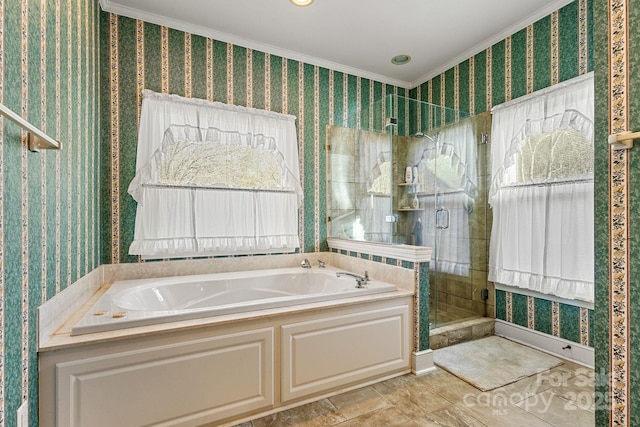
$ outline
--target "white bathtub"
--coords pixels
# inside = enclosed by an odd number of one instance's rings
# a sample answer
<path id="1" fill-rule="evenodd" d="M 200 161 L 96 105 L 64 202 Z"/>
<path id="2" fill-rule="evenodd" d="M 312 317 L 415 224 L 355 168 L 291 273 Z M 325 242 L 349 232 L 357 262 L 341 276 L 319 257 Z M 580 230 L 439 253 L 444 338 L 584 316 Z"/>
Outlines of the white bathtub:
<path id="1" fill-rule="evenodd" d="M 395 291 L 396 286 L 371 279 L 365 288 L 356 288 L 356 279 L 346 276 L 336 278 L 337 269 L 331 267 L 307 269 L 292 268 L 145 279 L 116 281 L 109 288 L 72 328 L 71 336 L 160 323 L 273 308 Z"/>

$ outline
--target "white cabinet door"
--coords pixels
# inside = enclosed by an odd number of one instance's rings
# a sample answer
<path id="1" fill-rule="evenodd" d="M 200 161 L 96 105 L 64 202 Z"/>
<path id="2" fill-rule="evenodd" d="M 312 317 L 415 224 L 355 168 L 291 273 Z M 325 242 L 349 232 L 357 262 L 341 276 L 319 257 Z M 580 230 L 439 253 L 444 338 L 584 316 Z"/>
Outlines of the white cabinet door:
<path id="1" fill-rule="evenodd" d="M 320 319 L 282 326 L 281 333 L 282 380 L 281 389 L 281 397 L 283 402 L 369 378 L 410 368 L 410 309 L 408 304 L 393 307 L 377 309 L 345 315 L 328 316 Z"/>
<path id="2" fill-rule="evenodd" d="M 237 333 L 65 362 L 56 364 L 57 388 L 57 425 L 72 427 L 133 426 L 152 425 L 173 426 L 197 426 L 246 412 L 270 407 L 274 404 L 273 379 L 273 365 L 274 329 L 270 327 L 249 332 Z"/>

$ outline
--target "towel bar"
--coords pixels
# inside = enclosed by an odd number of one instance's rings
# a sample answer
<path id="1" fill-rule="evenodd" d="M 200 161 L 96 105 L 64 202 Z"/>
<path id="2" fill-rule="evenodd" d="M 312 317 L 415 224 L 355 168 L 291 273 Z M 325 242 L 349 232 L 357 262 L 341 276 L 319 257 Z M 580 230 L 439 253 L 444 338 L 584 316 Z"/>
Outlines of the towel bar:
<path id="1" fill-rule="evenodd" d="M 28 149 L 33 152 L 38 152 L 42 149 L 61 149 L 61 143 L 50 137 L 30 123 L 1 103 L 0 104 L 0 113 L 24 129 L 28 131 L 28 135 L 27 139 Z"/>
<path id="2" fill-rule="evenodd" d="M 633 140 L 640 138 L 640 132 L 633 132 L 628 131 L 615 134 L 611 134 L 608 138 L 608 142 L 614 150 L 629 149 L 633 148 Z"/>

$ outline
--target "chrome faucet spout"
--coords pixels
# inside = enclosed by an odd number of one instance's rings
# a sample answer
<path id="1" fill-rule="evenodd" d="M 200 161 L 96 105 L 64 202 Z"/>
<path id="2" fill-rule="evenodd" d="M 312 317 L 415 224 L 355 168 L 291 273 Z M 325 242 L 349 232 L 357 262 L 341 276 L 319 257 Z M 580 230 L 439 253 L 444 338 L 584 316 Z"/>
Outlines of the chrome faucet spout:
<path id="1" fill-rule="evenodd" d="M 312 267 L 311 264 L 308 259 L 305 258 L 300 264 L 302 268 L 306 268 L 310 269 Z"/>
<path id="2" fill-rule="evenodd" d="M 367 271 L 365 271 L 364 276 L 361 276 L 353 273 L 347 272 L 336 272 L 336 277 L 348 276 L 354 278 L 356 281 L 356 288 L 365 288 L 369 281 L 369 276 Z"/>

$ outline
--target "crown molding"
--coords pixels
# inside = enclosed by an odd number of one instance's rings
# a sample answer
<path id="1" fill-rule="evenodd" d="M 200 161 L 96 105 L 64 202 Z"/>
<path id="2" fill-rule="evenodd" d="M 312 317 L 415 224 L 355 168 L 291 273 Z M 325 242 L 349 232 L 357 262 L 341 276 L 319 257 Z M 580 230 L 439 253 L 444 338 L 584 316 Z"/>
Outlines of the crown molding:
<path id="1" fill-rule="evenodd" d="M 414 81 L 406 81 L 352 67 L 295 51 L 279 48 L 279 47 L 201 26 L 190 24 L 186 22 L 133 8 L 117 4 L 110 0 L 99 0 L 102 10 L 119 15 L 174 29 L 255 50 L 340 72 L 395 86 L 409 90 L 417 87 L 510 36 L 559 9 L 571 3 L 576 0 L 556 0 L 549 3 L 546 7 L 508 27 L 501 32 L 480 42 L 473 47 L 461 53 L 449 61 L 434 69 L 430 70 Z"/>

